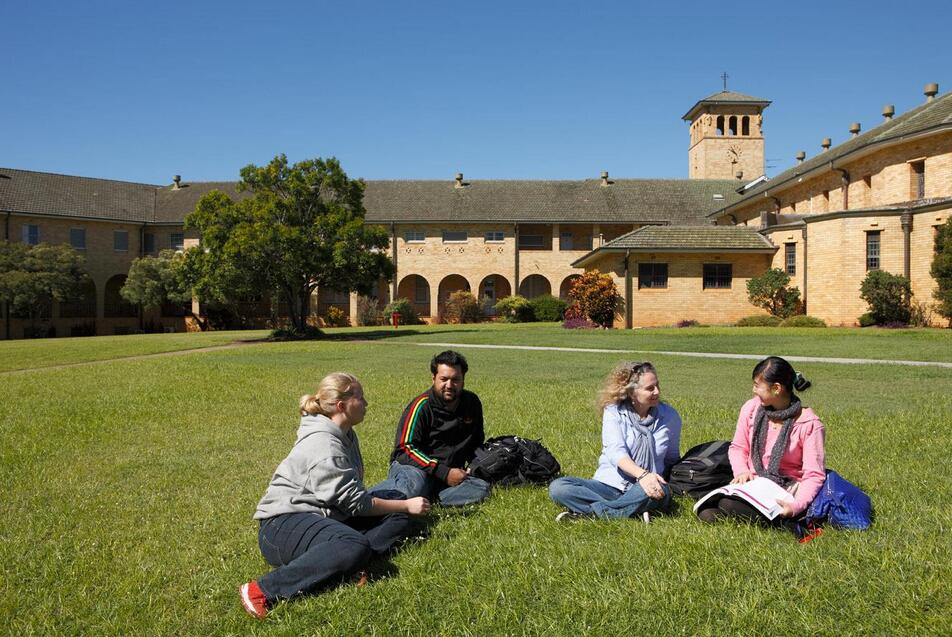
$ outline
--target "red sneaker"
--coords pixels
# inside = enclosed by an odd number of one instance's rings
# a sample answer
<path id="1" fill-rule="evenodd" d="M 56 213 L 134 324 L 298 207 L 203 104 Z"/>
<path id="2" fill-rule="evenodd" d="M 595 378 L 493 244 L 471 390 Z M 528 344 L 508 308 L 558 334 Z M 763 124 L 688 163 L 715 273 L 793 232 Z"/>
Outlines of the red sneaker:
<path id="1" fill-rule="evenodd" d="M 264 619 L 268 612 L 268 608 L 267 601 L 264 594 L 261 590 L 256 581 L 252 580 L 251 582 L 243 584 L 239 588 L 240 597 L 244 610 L 258 619 Z"/>

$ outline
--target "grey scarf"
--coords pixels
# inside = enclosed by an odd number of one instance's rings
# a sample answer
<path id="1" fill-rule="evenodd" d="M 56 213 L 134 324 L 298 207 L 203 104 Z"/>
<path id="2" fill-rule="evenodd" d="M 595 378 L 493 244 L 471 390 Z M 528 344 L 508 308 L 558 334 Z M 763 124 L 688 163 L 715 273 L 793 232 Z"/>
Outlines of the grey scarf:
<path id="1" fill-rule="evenodd" d="M 653 406 L 645 417 L 641 418 L 636 412 L 628 400 L 620 405 L 619 410 L 622 416 L 635 433 L 635 439 L 632 451 L 632 460 L 641 467 L 652 472 L 656 472 L 655 443 L 654 438 L 650 429 L 657 420 L 657 410 Z"/>
<path id="2" fill-rule="evenodd" d="M 782 487 L 786 487 L 792 480 L 779 474 L 780 462 L 789 441 L 793 423 L 801 410 L 801 401 L 796 395 L 792 395 L 790 404 L 786 409 L 780 410 L 769 409 L 761 405 L 755 415 L 754 428 L 752 440 L 752 460 L 757 475 L 768 478 Z M 771 451 L 769 465 L 765 471 L 763 464 L 763 456 L 765 451 L 768 427 L 768 419 L 783 421 L 783 425 Z"/>

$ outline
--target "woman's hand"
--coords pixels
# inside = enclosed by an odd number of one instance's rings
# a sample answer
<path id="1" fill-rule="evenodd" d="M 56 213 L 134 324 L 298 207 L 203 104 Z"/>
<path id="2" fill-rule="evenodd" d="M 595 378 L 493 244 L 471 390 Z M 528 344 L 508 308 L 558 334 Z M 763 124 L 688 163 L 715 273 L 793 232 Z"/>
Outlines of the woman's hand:
<path id="1" fill-rule="evenodd" d="M 424 515 L 430 511 L 430 503 L 428 499 L 424 497 L 414 497 L 405 501 L 407 508 L 407 513 L 411 515 Z"/>
<path id="2" fill-rule="evenodd" d="M 666 484 L 666 482 L 658 473 L 649 473 L 638 481 L 639 484 L 643 489 L 648 497 L 652 499 L 659 500 L 664 499 L 664 491 L 662 485 Z"/>
<path id="3" fill-rule="evenodd" d="M 747 482 L 753 479 L 754 475 L 751 471 L 745 471 L 734 478 L 731 482 L 731 484 L 742 484 Z"/>
<path id="4" fill-rule="evenodd" d="M 794 513 L 791 502 L 779 499 L 775 500 L 782 510 L 778 516 L 786 518 L 790 518 L 794 516 Z"/>

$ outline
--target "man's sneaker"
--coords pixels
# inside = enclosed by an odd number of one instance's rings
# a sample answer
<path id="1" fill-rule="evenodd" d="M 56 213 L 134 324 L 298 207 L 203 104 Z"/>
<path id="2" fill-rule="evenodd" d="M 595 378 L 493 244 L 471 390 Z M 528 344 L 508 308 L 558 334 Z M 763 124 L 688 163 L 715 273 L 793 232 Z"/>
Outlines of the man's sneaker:
<path id="1" fill-rule="evenodd" d="M 642 513 L 642 519 L 645 524 L 650 524 L 652 519 L 650 514 L 647 510 Z"/>
<path id="2" fill-rule="evenodd" d="M 259 619 L 264 619 L 268 612 L 267 599 L 255 580 L 239 586 L 239 591 L 242 604 L 244 610 L 253 616 Z"/>
<path id="3" fill-rule="evenodd" d="M 555 516 L 555 521 L 560 522 L 569 522 L 582 519 L 587 519 L 593 517 L 591 514 L 587 514 L 579 513 L 571 511 L 564 511 Z"/>

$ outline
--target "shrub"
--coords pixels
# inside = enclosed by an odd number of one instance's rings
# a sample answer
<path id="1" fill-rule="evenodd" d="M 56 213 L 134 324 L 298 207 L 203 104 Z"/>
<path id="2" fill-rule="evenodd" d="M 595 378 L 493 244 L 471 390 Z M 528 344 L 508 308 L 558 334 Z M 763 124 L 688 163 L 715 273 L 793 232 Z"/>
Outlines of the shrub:
<path id="1" fill-rule="evenodd" d="M 938 227 L 935 238 L 935 254 L 931 265 L 930 272 L 937 285 L 933 294 L 938 303 L 935 309 L 939 314 L 948 319 L 952 327 L 952 216 L 946 222 Z"/>
<path id="2" fill-rule="evenodd" d="M 913 300 L 910 306 L 910 318 L 909 325 L 915 327 L 928 327 L 932 325 L 933 317 L 933 308 L 924 302 L 920 302 Z"/>
<path id="3" fill-rule="evenodd" d="M 541 321 L 550 322 L 561 321 L 568 306 L 567 302 L 552 295 L 541 295 L 530 300 L 529 302 L 536 321 Z"/>
<path id="4" fill-rule="evenodd" d="M 614 319 L 619 312 L 622 301 L 615 284 L 610 274 L 603 274 L 597 270 L 591 270 L 584 273 L 575 280 L 569 292 L 569 297 L 582 316 L 601 326 L 608 328 L 612 326 Z"/>
<path id="5" fill-rule="evenodd" d="M 738 327 L 775 327 L 779 325 L 781 321 L 778 317 L 770 315 L 751 315 L 739 319 L 734 325 Z"/>
<path id="6" fill-rule="evenodd" d="M 454 323 L 472 323 L 479 322 L 482 318 L 482 311 L 478 300 L 471 292 L 464 290 L 459 290 L 452 293 L 447 300 L 444 307 L 443 316 L 447 322 Z"/>
<path id="7" fill-rule="evenodd" d="M 395 311 L 400 314 L 400 324 L 407 325 L 417 325 L 422 323 L 411 302 L 406 298 L 398 298 L 393 301 L 384 308 L 383 312 L 385 322 L 389 323 L 392 315 Z"/>
<path id="8" fill-rule="evenodd" d="M 335 306 L 330 306 L 323 317 L 325 325 L 331 327 L 344 327 L 350 325 L 350 320 L 348 314 L 342 308 Z"/>
<path id="9" fill-rule="evenodd" d="M 818 328 L 827 327 L 826 323 L 821 319 L 815 317 L 804 315 L 795 315 L 786 319 L 780 323 L 779 327 L 795 327 Z"/>
<path id="10" fill-rule="evenodd" d="M 507 322 L 532 322 L 535 318 L 532 306 L 527 299 L 518 295 L 513 295 L 502 298 L 495 304 L 494 309 L 497 315 L 503 320 Z"/>
<path id="11" fill-rule="evenodd" d="M 747 283 L 748 296 L 750 303 L 767 311 L 772 315 L 782 319 L 794 315 L 800 299 L 800 290 L 796 287 L 787 287 L 791 279 L 783 270 L 776 268 L 768 269 L 761 275 L 750 279 Z"/>
<path id="12" fill-rule="evenodd" d="M 869 271 L 860 288 L 861 298 L 866 301 L 869 306 L 869 312 L 879 326 L 888 323 L 899 323 L 908 324 L 911 314 L 911 289 L 909 280 L 902 276 L 879 270 Z"/>
<path id="13" fill-rule="evenodd" d="M 868 312 L 860 316 L 858 320 L 860 327 L 867 327 L 875 325 L 877 320 Z"/>
<path id="14" fill-rule="evenodd" d="M 576 317 L 574 318 L 568 318 L 562 323 L 562 327 L 566 329 L 592 329 L 600 327 L 586 318 Z"/>
<path id="15" fill-rule="evenodd" d="M 683 319 L 679 321 L 674 325 L 678 328 L 683 328 L 696 327 L 701 326 L 699 322 L 693 319 Z"/>
<path id="16" fill-rule="evenodd" d="M 378 326 L 384 324 L 384 317 L 383 313 L 380 309 L 377 299 L 361 296 L 357 300 L 357 313 L 356 320 L 358 326 Z"/>

